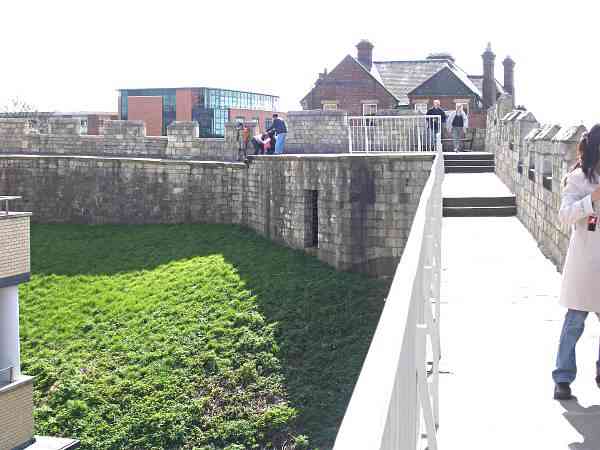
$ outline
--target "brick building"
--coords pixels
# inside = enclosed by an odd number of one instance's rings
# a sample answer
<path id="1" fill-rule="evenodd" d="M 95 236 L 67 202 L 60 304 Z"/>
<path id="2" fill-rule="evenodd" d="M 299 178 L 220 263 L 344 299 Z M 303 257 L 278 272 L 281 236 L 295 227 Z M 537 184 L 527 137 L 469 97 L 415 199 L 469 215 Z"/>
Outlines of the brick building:
<path id="1" fill-rule="evenodd" d="M 470 117 L 470 127 L 475 128 L 485 128 L 487 109 L 494 104 L 502 94 L 512 94 L 514 103 L 514 62 L 508 56 L 504 61 L 504 71 L 505 87 L 494 77 L 494 66 L 495 56 L 489 44 L 482 56 L 483 62 L 483 75 L 469 75 L 456 64 L 455 60 L 450 54 L 440 53 L 432 54 L 421 60 L 373 61 L 373 45 L 364 39 L 357 44 L 357 58 L 348 55 L 330 72 L 321 73 L 313 88 L 301 101 L 303 109 L 344 110 L 356 115 L 379 114 L 386 110 L 395 109 L 413 110 L 424 113 L 431 107 L 434 99 L 439 99 L 443 108 L 448 110 L 455 109 L 456 104 L 463 104 Z"/>
<path id="2" fill-rule="evenodd" d="M 260 129 L 268 128 L 273 112 L 277 111 L 279 97 L 271 95 L 222 89 L 200 87 L 198 88 L 164 88 L 142 89 L 119 89 L 119 117 L 123 120 L 143 120 L 146 125 L 147 135 L 152 136 L 166 135 L 167 127 L 174 121 L 195 121 L 199 123 L 200 137 L 224 137 L 225 123 L 238 119 L 251 120 L 258 120 Z"/>

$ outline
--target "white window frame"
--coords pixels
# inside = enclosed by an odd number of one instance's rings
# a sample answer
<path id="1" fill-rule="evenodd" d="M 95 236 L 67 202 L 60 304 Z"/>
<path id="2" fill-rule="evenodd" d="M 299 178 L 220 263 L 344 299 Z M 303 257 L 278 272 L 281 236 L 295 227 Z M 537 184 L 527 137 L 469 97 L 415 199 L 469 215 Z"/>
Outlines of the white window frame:
<path id="1" fill-rule="evenodd" d="M 370 115 L 376 115 L 377 111 L 377 103 L 363 103 L 362 106 L 362 114 L 363 116 Z"/>
<path id="2" fill-rule="evenodd" d="M 463 105 L 463 109 L 466 114 L 469 115 L 469 110 L 470 100 L 468 99 L 455 99 L 454 101 L 455 105 Z"/>
<path id="3" fill-rule="evenodd" d="M 337 111 L 338 109 L 338 102 L 336 101 L 323 101 L 322 104 L 322 110 L 325 111 Z"/>
<path id="4" fill-rule="evenodd" d="M 426 114 L 429 108 L 429 106 L 428 102 L 422 101 L 418 102 L 415 102 L 414 104 L 414 108 L 415 112 Z"/>

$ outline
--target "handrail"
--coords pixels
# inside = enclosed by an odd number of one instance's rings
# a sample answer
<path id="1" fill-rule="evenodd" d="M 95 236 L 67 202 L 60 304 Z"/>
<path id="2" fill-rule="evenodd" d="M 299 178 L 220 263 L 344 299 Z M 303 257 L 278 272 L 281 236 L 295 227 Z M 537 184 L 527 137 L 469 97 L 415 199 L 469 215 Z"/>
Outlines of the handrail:
<path id="1" fill-rule="evenodd" d="M 347 118 L 348 140 L 350 153 L 393 152 L 435 152 L 437 140 L 442 127 L 440 115 L 381 116 L 370 115 L 368 116 L 351 116 Z"/>
<path id="2" fill-rule="evenodd" d="M 444 173 L 444 164 L 439 135 L 437 141 L 437 152 L 431 172 L 421 196 L 404 252 L 396 270 L 388 296 L 363 366 L 335 441 L 334 450 L 366 449 L 373 450 L 416 450 L 422 444 L 421 436 L 426 436 L 428 450 L 437 450 L 437 429 L 439 422 L 438 392 L 440 348 L 439 326 L 440 318 L 439 303 L 441 268 L 441 236 L 442 202 L 441 189 Z M 429 357 L 431 366 L 429 373 L 427 369 Z M 431 348 L 427 352 L 428 340 Z"/>
<path id="3" fill-rule="evenodd" d="M 5 202 L 4 205 L 5 205 L 4 210 L 4 214 L 7 215 L 8 215 L 9 210 L 8 209 L 8 202 L 13 200 L 17 200 L 23 198 L 20 196 L 0 196 L 0 202 L 4 201 Z"/>

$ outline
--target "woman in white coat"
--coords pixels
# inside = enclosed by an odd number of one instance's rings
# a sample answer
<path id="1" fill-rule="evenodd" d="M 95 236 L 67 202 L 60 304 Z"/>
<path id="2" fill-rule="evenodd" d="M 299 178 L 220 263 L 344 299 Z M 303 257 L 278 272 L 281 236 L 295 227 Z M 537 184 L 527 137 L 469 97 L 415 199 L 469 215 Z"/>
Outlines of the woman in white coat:
<path id="1" fill-rule="evenodd" d="M 561 222 L 571 225 L 572 232 L 564 266 L 560 298 L 560 304 L 568 309 L 562 330 L 555 369 L 552 374 L 555 384 L 554 399 L 565 400 L 572 398 L 570 385 L 574 380 L 577 372 L 575 347 L 584 329 L 585 320 L 590 312 L 600 315 L 600 224 L 597 217 L 600 212 L 600 123 L 583 136 L 578 146 L 578 163 L 566 177 L 559 214 Z M 600 357 L 597 363 L 596 382 L 600 388 Z"/>

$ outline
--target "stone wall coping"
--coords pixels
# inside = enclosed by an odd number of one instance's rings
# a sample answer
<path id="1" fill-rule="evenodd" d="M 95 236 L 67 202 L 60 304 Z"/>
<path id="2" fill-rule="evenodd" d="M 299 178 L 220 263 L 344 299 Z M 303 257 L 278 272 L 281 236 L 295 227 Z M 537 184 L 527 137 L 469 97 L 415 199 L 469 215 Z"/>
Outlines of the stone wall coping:
<path id="1" fill-rule="evenodd" d="M 552 139 L 561 129 L 560 125 L 554 124 L 547 124 L 549 125 L 544 125 L 541 129 L 539 134 L 534 138 L 535 141 L 546 140 L 552 140 Z"/>
<path id="2" fill-rule="evenodd" d="M 319 109 L 314 110 L 292 111 L 287 112 L 287 118 L 295 117 L 310 116 L 308 117 L 320 116 L 343 117 L 347 116 L 348 114 L 347 112 L 342 110 L 330 111 L 326 111 Z"/>
<path id="3" fill-rule="evenodd" d="M 534 140 L 541 130 L 540 128 L 534 128 L 524 137 L 524 141 L 529 141 Z"/>
<path id="4" fill-rule="evenodd" d="M 30 212 L 13 212 L 9 211 L 7 216 L 3 211 L 0 211 L 0 220 L 14 219 L 17 218 L 24 217 L 28 217 L 32 215 L 32 213 Z"/>
<path id="5" fill-rule="evenodd" d="M 537 120 L 533 114 L 531 112 L 527 111 L 522 111 L 520 115 L 517 117 L 516 121 L 523 122 L 537 122 Z"/>
<path id="6" fill-rule="evenodd" d="M 31 117 L 29 118 L 0 118 L 0 124 L 4 123 L 15 124 L 29 124 L 32 118 Z"/>
<path id="7" fill-rule="evenodd" d="M 5 159 L 73 159 L 85 160 L 108 161 L 142 162 L 147 163 L 174 165 L 194 165 L 217 166 L 228 166 L 242 168 L 247 166 L 241 162 L 219 161 L 182 160 L 151 158 L 116 157 L 93 156 L 85 155 L 50 154 L 0 154 L 0 160 Z"/>
<path id="8" fill-rule="evenodd" d="M 331 154 L 294 154 L 272 155 L 252 155 L 248 157 L 251 160 L 316 160 L 349 159 L 366 159 L 370 158 L 383 159 L 414 160 L 421 160 L 428 161 L 433 160 L 436 154 L 435 152 L 400 152 L 396 153 L 360 154 L 357 153 Z"/>
<path id="9" fill-rule="evenodd" d="M 111 125 L 116 126 L 125 126 L 130 125 L 141 126 L 145 126 L 145 122 L 142 120 L 124 120 L 119 119 L 115 120 L 108 120 L 104 121 L 105 127 L 110 127 Z"/>
<path id="10" fill-rule="evenodd" d="M 9 384 L 4 386 L 0 386 L 0 396 L 1 396 L 15 390 L 30 384 L 33 384 L 34 377 L 29 376 L 25 375 L 20 375 L 16 380 Z"/>
<path id="11" fill-rule="evenodd" d="M 553 137 L 552 142 L 577 142 L 583 133 L 588 129 L 583 125 L 574 125 L 576 126 L 564 127 Z"/>

